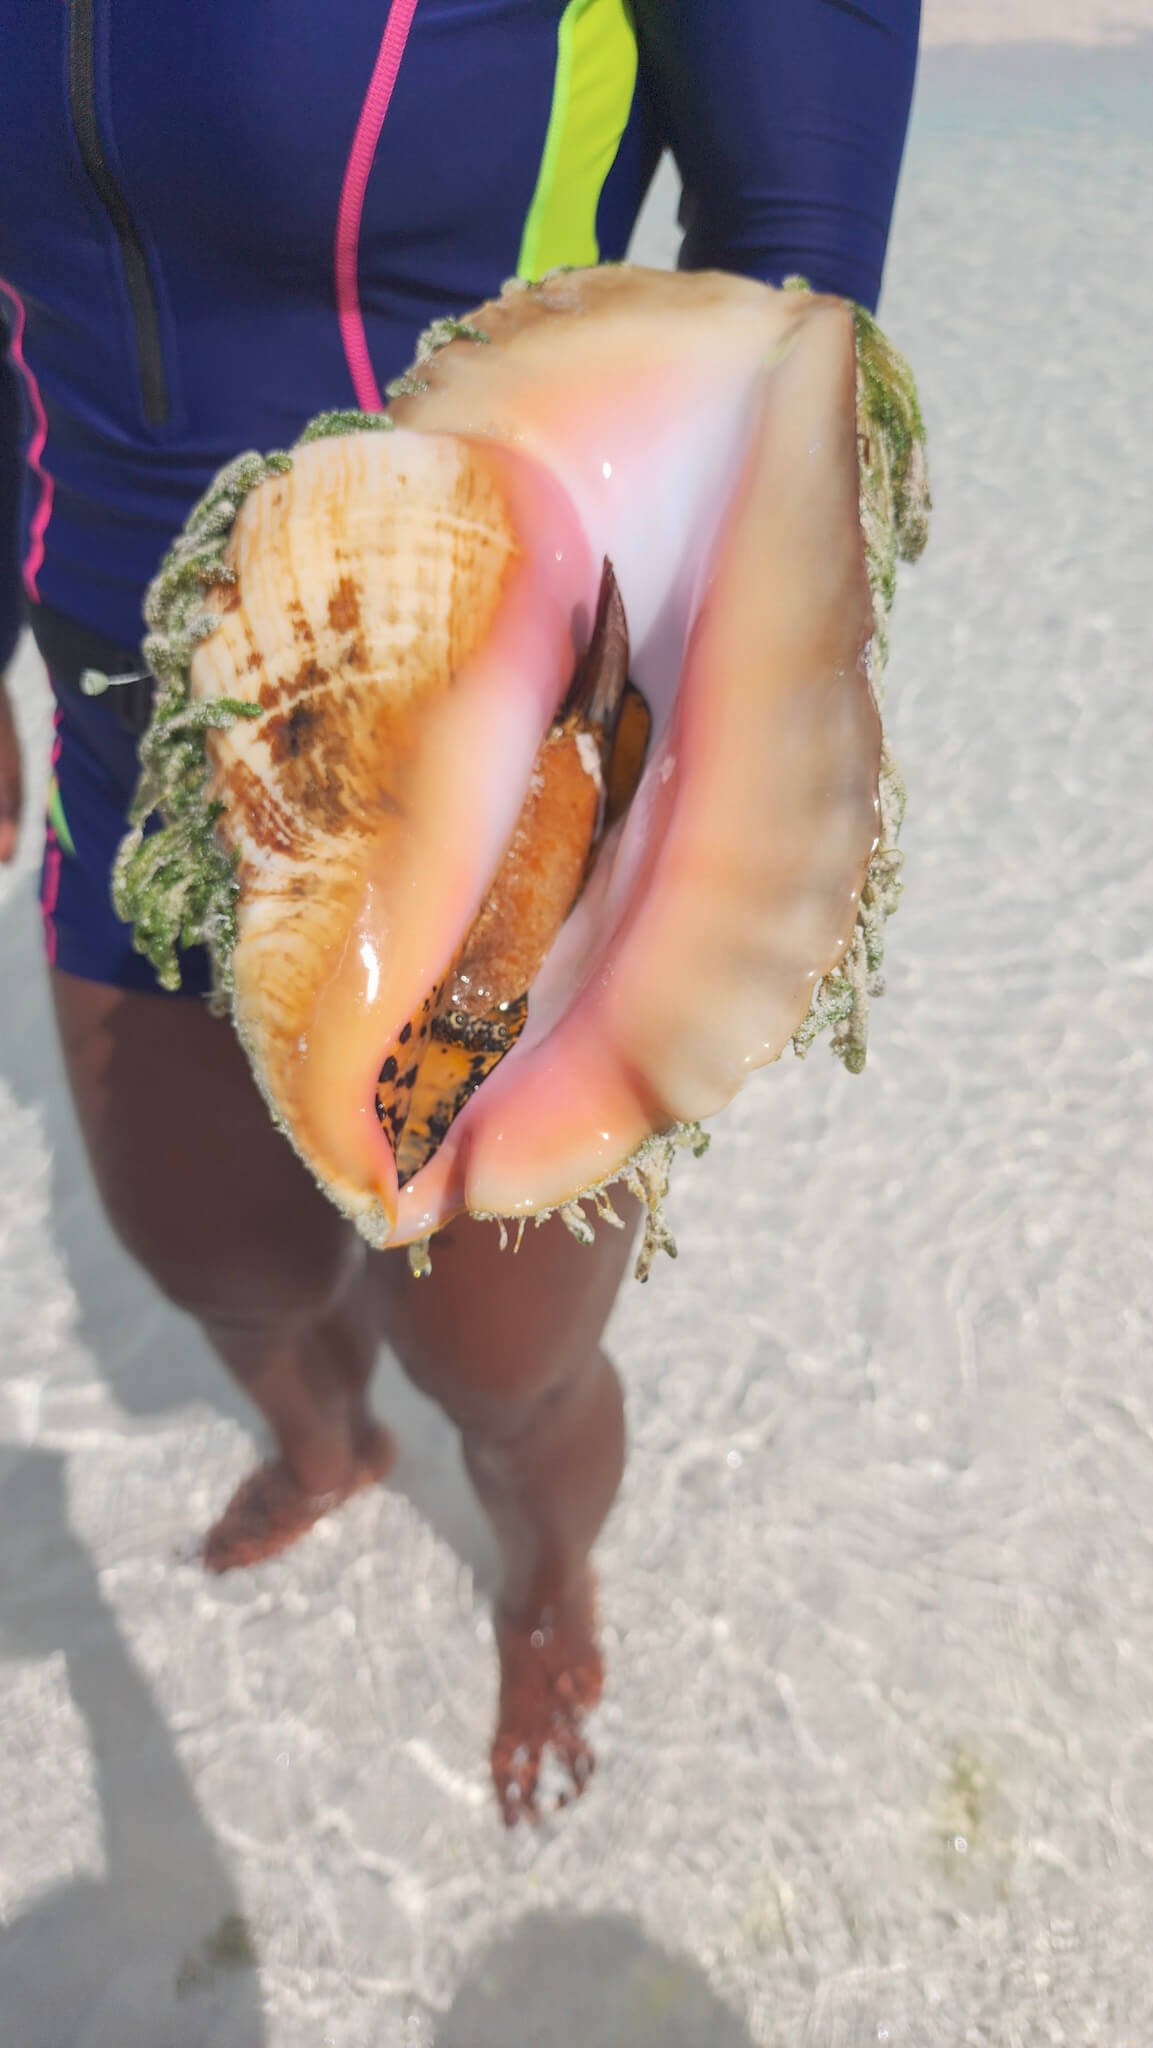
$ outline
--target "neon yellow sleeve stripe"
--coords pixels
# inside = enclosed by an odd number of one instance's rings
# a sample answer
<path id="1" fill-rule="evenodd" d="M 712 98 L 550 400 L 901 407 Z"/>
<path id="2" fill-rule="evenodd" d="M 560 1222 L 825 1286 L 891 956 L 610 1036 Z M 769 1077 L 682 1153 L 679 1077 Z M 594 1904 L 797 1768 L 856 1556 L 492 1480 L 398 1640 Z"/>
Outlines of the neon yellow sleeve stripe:
<path id="1" fill-rule="evenodd" d="M 75 848 L 65 815 L 59 789 L 57 778 L 53 774 L 49 785 L 47 803 L 47 815 L 60 845 L 69 856 L 75 857 Z"/>
<path id="2" fill-rule="evenodd" d="M 595 222 L 600 196 L 629 117 L 637 75 L 636 37 L 625 0 L 569 0 L 559 24 L 557 61 L 551 114 L 536 188 L 526 222 L 517 268 L 518 275 L 531 283 L 558 265 L 593 265 L 600 259 Z"/>

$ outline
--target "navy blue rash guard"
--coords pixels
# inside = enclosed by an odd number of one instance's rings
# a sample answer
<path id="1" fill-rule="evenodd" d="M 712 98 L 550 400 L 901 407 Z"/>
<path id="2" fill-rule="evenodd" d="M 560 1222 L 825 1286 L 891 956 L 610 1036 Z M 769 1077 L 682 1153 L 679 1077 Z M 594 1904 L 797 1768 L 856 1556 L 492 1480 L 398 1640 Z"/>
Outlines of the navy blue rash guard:
<path id="1" fill-rule="evenodd" d="M 684 265 L 720 267 L 773 283 L 798 272 L 815 286 L 875 307 L 911 100 L 920 0 L 352 0 L 206 0 L 159 7 L 151 0 L 7 0 L 0 37 L 0 345 L 0 572 L 0 668 L 13 649 L 22 604 L 124 650 L 139 645 L 142 595 L 165 549 L 217 469 L 242 449 L 286 447 L 318 410 L 376 402 L 430 320 L 490 297 L 510 275 L 623 257 L 660 152 L 671 148 L 683 176 Z M 105 748 L 101 788 L 132 778 L 133 760 L 111 736 L 110 709 L 64 690 L 58 778 L 65 781 L 69 744 Z M 120 979 L 89 959 L 75 970 Z"/>

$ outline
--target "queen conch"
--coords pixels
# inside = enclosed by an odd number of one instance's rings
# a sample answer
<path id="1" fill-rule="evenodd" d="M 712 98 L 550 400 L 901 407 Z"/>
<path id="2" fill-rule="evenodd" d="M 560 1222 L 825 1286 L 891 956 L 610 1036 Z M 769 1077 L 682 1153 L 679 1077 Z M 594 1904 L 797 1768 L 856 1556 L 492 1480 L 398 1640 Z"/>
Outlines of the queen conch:
<path id="1" fill-rule="evenodd" d="M 193 514 L 148 595 L 146 652 L 160 683 L 131 833 L 117 865 L 116 901 L 170 986 L 179 944 L 210 943 L 219 986 L 273 1115 L 326 1191 L 374 1246 L 422 1246 L 453 1215 L 525 1222 L 559 1211 L 580 1236 L 621 1180 L 648 1202 L 644 1268 L 667 1235 L 660 1211 L 672 1151 L 734 1096 L 750 1073 L 829 1022 L 850 1065 L 860 1065 L 883 916 L 895 900 L 899 790 L 884 753 L 877 700 L 896 554 L 920 551 L 927 509 L 919 418 L 910 373 L 868 317 L 840 300 L 710 273 L 674 275 L 623 266 L 556 274 L 431 331 L 385 415 L 323 415 L 290 455 L 239 457 Z"/>

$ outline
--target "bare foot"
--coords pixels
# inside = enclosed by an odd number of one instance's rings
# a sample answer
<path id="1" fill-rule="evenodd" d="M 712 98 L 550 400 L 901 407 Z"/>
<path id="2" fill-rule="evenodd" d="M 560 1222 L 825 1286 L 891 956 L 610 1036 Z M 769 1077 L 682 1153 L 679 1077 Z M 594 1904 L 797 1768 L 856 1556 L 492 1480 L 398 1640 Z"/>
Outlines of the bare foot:
<path id="1" fill-rule="evenodd" d="M 562 1607 L 545 1612 L 535 1626 L 519 1624 L 497 1610 L 496 1633 L 501 1672 L 500 1714 L 491 1753 L 492 1774 L 505 1825 L 511 1828 L 523 1817 L 535 1823 L 540 1819 L 539 1780 L 546 1753 L 552 1750 L 567 1774 L 571 1787 L 557 1795 L 557 1809 L 583 1794 L 596 1764 L 584 1731 L 585 1717 L 600 1700 L 603 1684 L 603 1664 L 595 1633 L 595 1601 L 591 1577 L 579 1594 Z"/>
<path id="2" fill-rule="evenodd" d="M 307 1492 L 279 1459 L 260 1465 L 243 1481 L 205 1539 L 200 1558 L 207 1571 L 217 1574 L 263 1561 L 288 1548 L 319 1521 L 359 1491 L 384 1479 L 395 1461 L 396 1445 L 390 1431 L 374 1423 L 364 1432 L 351 1456 L 346 1480 L 322 1493 Z"/>

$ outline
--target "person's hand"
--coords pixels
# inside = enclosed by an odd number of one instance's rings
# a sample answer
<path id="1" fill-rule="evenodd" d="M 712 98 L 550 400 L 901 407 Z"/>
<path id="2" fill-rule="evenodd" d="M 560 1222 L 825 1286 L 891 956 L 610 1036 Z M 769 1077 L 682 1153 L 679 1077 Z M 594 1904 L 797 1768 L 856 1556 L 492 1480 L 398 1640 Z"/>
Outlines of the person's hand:
<path id="1" fill-rule="evenodd" d="M 0 863 L 10 863 L 16 851 L 23 803 L 23 781 L 20 749 L 13 710 L 4 675 L 0 672 Z"/>

